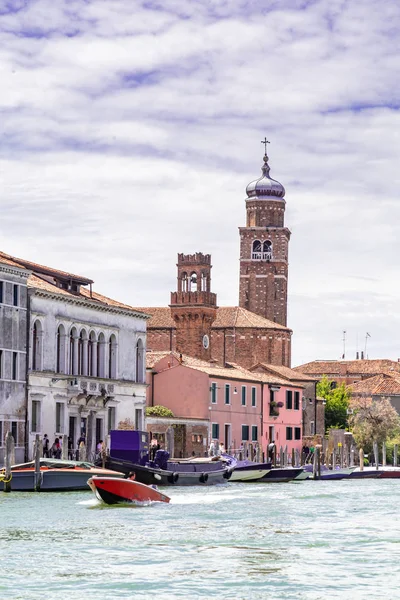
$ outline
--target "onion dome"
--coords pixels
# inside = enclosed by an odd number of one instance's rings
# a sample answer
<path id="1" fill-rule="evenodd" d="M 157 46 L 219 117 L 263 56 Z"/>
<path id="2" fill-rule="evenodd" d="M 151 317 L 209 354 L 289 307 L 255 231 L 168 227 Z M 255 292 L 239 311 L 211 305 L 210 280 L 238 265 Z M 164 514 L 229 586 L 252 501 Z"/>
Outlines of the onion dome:
<path id="1" fill-rule="evenodd" d="M 274 197 L 283 198 L 285 194 L 285 189 L 283 185 L 269 176 L 270 170 L 268 162 L 268 156 L 265 154 L 263 159 L 264 163 L 262 167 L 262 177 L 248 184 L 246 191 L 248 197 L 253 198 Z"/>

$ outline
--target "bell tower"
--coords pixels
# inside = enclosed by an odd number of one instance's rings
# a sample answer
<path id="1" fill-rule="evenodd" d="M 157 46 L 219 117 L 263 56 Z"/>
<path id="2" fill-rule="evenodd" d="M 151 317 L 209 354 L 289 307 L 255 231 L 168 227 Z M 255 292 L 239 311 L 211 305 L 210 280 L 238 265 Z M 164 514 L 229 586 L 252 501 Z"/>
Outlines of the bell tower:
<path id="1" fill-rule="evenodd" d="M 217 313 L 216 294 L 211 292 L 211 254 L 194 253 L 190 255 L 178 254 L 178 262 L 177 291 L 171 293 L 171 314 L 176 326 L 176 351 L 207 361 L 211 359 L 211 327 Z"/>
<path id="2" fill-rule="evenodd" d="M 266 145 L 263 159 L 262 176 L 248 185 L 246 189 L 246 227 L 239 227 L 240 239 L 240 267 L 239 306 L 284 326 L 287 326 L 287 291 L 288 269 L 288 249 L 291 232 L 284 224 L 285 200 L 285 189 L 279 182 L 271 178 L 266 147 L 269 142 L 265 139 L 262 143 Z"/>

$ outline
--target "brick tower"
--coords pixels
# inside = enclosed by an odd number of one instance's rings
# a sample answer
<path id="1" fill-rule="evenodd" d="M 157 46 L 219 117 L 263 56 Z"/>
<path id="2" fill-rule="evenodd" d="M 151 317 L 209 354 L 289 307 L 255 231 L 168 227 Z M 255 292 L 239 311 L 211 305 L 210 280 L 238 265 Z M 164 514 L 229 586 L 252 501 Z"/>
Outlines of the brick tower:
<path id="1" fill-rule="evenodd" d="M 281 184 L 270 177 L 269 159 L 265 150 L 261 178 L 250 183 L 246 189 L 247 196 L 246 201 L 247 222 L 245 227 L 240 227 L 240 268 L 239 305 L 250 311 L 282 325 L 287 326 L 287 290 L 288 268 L 288 247 L 290 236 L 290 230 L 284 226 L 285 198 L 285 189 Z M 264 145 L 268 143 L 265 138 Z"/>
<path id="2" fill-rule="evenodd" d="M 216 294 L 211 292 L 211 255 L 199 253 L 190 255 L 178 254 L 178 263 L 177 292 L 171 292 L 171 314 L 176 326 L 176 351 L 207 361 L 211 359 L 211 327 L 217 313 Z"/>

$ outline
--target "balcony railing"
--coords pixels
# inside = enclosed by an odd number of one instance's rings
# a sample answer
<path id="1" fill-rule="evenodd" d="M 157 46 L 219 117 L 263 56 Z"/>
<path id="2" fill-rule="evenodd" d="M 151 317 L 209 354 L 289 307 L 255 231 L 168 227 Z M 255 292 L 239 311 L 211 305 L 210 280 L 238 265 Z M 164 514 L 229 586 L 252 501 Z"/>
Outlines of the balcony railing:
<path id="1" fill-rule="evenodd" d="M 272 252 L 252 252 L 252 260 L 272 260 Z"/>

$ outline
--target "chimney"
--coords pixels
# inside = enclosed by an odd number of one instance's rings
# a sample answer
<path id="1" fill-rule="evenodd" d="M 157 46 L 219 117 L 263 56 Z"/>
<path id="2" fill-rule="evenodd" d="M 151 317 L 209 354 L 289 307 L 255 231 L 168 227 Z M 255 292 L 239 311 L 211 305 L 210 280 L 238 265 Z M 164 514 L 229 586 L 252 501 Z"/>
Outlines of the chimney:
<path id="1" fill-rule="evenodd" d="M 364 360 L 364 351 L 361 351 L 361 360 Z"/>
<path id="2" fill-rule="evenodd" d="M 357 350 L 356 355 L 356 360 L 359 360 L 359 353 Z"/>

